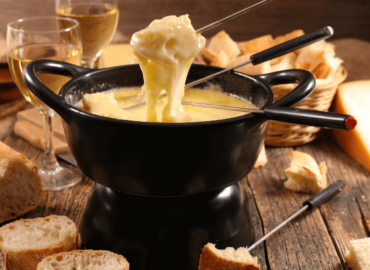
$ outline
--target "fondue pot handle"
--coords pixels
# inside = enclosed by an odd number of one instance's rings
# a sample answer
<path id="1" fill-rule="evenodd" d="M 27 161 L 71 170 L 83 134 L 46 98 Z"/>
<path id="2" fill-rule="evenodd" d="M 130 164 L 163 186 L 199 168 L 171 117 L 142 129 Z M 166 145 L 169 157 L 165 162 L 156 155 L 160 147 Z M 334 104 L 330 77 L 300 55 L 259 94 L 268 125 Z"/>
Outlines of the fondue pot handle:
<path id="1" fill-rule="evenodd" d="M 316 83 L 315 79 L 312 73 L 308 71 L 304 70 L 285 70 L 272 73 L 255 76 L 253 76 L 268 86 L 291 83 L 295 83 L 299 82 L 299 85 L 289 93 L 278 101 L 271 106 L 288 107 L 292 107 L 297 104 L 309 95 L 311 94 L 315 87 Z"/>
<path id="2" fill-rule="evenodd" d="M 41 100 L 65 119 L 68 117 L 67 109 L 74 107 L 64 102 L 51 90 L 41 82 L 37 75 L 39 73 L 44 73 L 61 75 L 73 78 L 80 76 L 85 73 L 93 71 L 92 70 L 64 62 L 52 60 L 36 60 L 31 62 L 26 65 L 23 71 L 23 79 L 27 87 Z"/>
<path id="3" fill-rule="evenodd" d="M 348 130 L 354 129 L 357 123 L 356 119 L 349 115 L 318 111 L 293 108 L 286 108 L 288 107 L 292 107 L 297 104 L 310 94 L 315 89 L 315 81 L 314 77 L 310 72 L 303 70 L 288 70 L 258 76 L 255 76 L 261 81 L 265 83 L 269 86 L 278 84 L 293 83 L 299 81 L 299 85 L 289 93 L 278 101 L 271 105 L 264 108 L 263 110 L 263 114 L 266 119 L 290 123 L 335 129 Z"/>

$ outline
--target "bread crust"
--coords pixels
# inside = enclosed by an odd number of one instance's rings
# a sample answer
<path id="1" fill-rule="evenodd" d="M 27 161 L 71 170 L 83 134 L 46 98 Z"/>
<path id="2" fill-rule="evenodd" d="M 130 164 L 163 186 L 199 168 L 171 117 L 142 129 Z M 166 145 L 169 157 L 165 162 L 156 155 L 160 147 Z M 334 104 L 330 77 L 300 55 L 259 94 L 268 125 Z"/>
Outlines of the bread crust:
<path id="1" fill-rule="evenodd" d="M 0 204 L 4 205 L 0 208 L 0 224 L 5 221 L 14 219 L 17 217 L 21 216 L 29 211 L 36 209 L 42 198 L 43 193 L 41 179 L 38 173 L 36 165 L 31 161 L 27 159 L 24 155 L 17 152 L 0 141 Z M 20 183 L 20 188 L 29 196 L 24 196 L 24 193 L 13 191 L 15 183 L 14 182 L 18 180 L 21 175 L 25 177 L 22 179 L 22 183 Z M 14 201 L 20 203 L 19 207 L 15 207 Z M 29 183 L 29 187 L 24 185 Z M 13 182 L 9 183 L 11 179 Z"/>
<path id="2" fill-rule="evenodd" d="M 203 248 L 202 253 L 200 259 L 199 266 L 198 270 L 260 270 L 260 266 L 259 266 L 255 264 L 251 264 L 230 260 L 217 255 L 209 246 L 210 245 L 205 245 Z"/>
<path id="3" fill-rule="evenodd" d="M 51 264 L 53 260 L 62 261 L 57 258 L 61 256 L 62 259 L 65 256 L 82 256 L 80 255 L 85 254 L 88 256 L 92 259 L 97 252 L 104 254 L 108 256 L 114 256 L 123 260 L 123 263 L 122 268 L 115 268 L 115 270 L 129 270 L 129 263 L 126 259 L 126 258 L 121 255 L 113 253 L 113 252 L 102 250 L 72 250 L 74 251 L 67 252 L 63 252 L 46 257 L 41 261 L 37 267 L 37 270 L 43 270 Z"/>
<path id="4" fill-rule="evenodd" d="M 25 249 L 20 248 L 13 250 L 7 248 L 1 245 L 1 240 L 0 243 L 0 266 L 2 257 L 1 254 L 5 254 L 5 261 L 6 269 L 17 270 L 36 270 L 38 263 L 44 258 L 51 255 L 65 251 L 69 251 L 78 248 L 78 231 L 76 226 L 75 232 L 75 236 L 71 238 L 65 239 L 60 245 L 56 246 L 51 246 L 43 248 Z M 19 224 L 27 224 L 34 223 L 42 219 L 52 219 L 59 216 L 52 215 L 44 218 L 28 219 L 22 219 L 12 223 L 10 223 L 0 228 L 0 238 L 4 231 L 9 230 L 10 226 L 17 226 Z"/>

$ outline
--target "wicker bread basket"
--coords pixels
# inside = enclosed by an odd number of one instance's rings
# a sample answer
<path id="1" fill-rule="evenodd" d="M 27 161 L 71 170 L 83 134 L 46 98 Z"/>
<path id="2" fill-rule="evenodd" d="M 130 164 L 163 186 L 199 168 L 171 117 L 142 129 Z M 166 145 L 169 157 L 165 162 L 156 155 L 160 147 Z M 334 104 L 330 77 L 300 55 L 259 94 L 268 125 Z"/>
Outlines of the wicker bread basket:
<path id="1" fill-rule="evenodd" d="M 274 121 L 270 121 L 269 127 L 265 141 L 265 145 L 276 146 L 295 146 L 308 143 L 314 140 L 318 135 L 320 128 L 308 126 L 292 124 Z M 298 104 L 295 108 L 299 108 L 322 111 L 328 111 L 337 89 L 338 85 L 344 81 L 347 76 L 347 72 L 343 66 L 340 66 L 336 72 L 332 77 L 331 80 L 318 80 L 315 88 L 311 95 Z M 276 102 L 278 100 L 290 92 L 297 85 L 293 84 L 287 84 L 285 85 L 277 85 L 272 87 L 272 88 Z"/>

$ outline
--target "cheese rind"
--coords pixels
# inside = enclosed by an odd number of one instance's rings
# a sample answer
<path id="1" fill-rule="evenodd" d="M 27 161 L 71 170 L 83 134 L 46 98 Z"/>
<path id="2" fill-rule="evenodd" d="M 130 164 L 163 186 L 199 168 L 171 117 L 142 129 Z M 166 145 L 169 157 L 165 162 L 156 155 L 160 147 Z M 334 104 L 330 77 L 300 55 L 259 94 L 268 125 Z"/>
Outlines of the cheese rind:
<path id="1" fill-rule="evenodd" d="M 370 108 L 369 104 L 370 98 L 370 80 L 366 80 L 362 81 L 356 81 L 345 83 L 339 86 L 336 96 L 334 100 L 333 111 L 339 113 L 353 115 L 357 121 L 357 125 L 355 129 L 350 131 L 334 130 L 331 132 L 334 139 L 340 146 L 343 150 L 368 170 L 370 171 Z"/>

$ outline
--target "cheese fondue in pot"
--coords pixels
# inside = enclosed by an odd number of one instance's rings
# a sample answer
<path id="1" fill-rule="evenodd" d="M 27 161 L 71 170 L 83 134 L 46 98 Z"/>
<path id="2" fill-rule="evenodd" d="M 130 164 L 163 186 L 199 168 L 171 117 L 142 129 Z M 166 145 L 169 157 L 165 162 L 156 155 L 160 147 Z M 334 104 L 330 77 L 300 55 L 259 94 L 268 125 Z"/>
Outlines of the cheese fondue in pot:
<path id="1" fill-rule="evenodd" d="M 83 98 L 83 107 L 87 111 L 98 115 L 121 119 L 154 122 L 188 122 L 217 120 L 242 115 L 246 113 L 217 109 L 203 108 L 192 106 L 181 106 L 182 99 L 188 101 L 238 107 L 255 108 L 250 103 L 238 98 L 227 95 L 220 91 L 210 90 L 188 90 L 184 93 L 185 80 L 194 57 L 204 48 L 205 42 L 204 37 L 197 33 L 191 25 L 188 15 L 178 17 L 169 16 L 159 20 L 155 20 L 146 28 L 134 34 L 131 40 L 132 51 L 138 58 L 144 79 L 144 86 L 140 89 L 123 90 L 107 93 L 86 94 Z M 146 99 L 146 106 L 141 106 L 129 111 L 121 109 L 135 104 Z M 165 92 L 167 97 L 159 99 L 160 95 Z"/>

